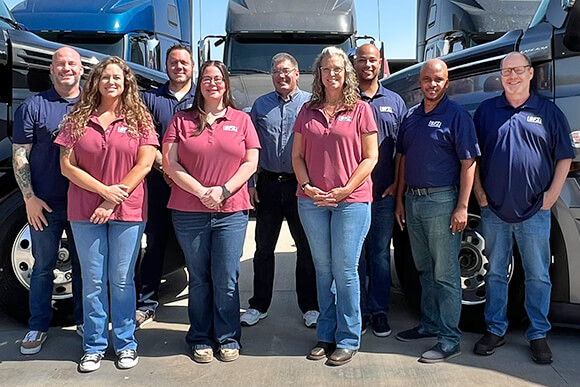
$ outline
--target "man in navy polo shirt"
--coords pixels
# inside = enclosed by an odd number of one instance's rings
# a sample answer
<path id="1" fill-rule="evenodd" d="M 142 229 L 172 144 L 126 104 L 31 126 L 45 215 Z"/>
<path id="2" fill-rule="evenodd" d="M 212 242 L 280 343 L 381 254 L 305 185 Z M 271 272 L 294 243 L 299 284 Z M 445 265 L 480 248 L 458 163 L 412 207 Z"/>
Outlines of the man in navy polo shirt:
<path id="1" fill-rule="evenodd" d="M 388 322 L 391 283 L 390 262 L 390 242 L 393 228 L 396 188 L 395 165 L 395 145 L 400 124 L 406 112 L 406 106 L 399 95 L 383 87 L 379 82 L 378 76 L 383 60 L 377 47 L 372 44 L 364 44 L 357 49 L 354 63 L 362 99 L 368 102 L 373 109 L 379 132 L 379 157 L 378 162 L 372 173 L 373 189 L 373 197 L 371 225 L 365 241 L 359 265 L 359 274 L 361 287 L 362 334 L 366 333 L 367 326 L 371 324 L 374 335 L 381 337 L 389 336 L 392 332 Z"/>
<path id="2" fill-rule="evenodd" d="M 146 225 L 147 245 L 144 255 L 137 269 L 137 301 L 136 322 L 137 328 L 153 320 L 159 301 L 159 288 L 162 275 L 165 252 L 169 239 L 173 232 L 171 213 L 167 206 L 171 190 L 169 185 L 170 181 L 163 172 L 161 153 L 158 149 L 153 169 L 147 177 L 148 199 L 148 221 Z M 158 135 L 162 138 L 174 114 L 179 111 L 192 107 L 195 89 L 192 79 L 194 62 L 189 47 L 182 45 L 173 45 L 167 50 L 166 59 L 166 71 L 169 78 L 168 82 L 158 89 L 154 89 L 143 93 L 142 98 L 152 115 Z"/>
<path id="3" fill-rule="evenodd" d="M 61 239 L 64 229 L 67 235 L 69 256 L 71 261 L 73 278 L 74 315 L 77 325 L 77 332 L 82 335 L 82 285 L 80 275 L 80 267 L 69 222 L 67 220 L 67 198 L 68 180 L 61 174 L 59 160 L 59 147 L 52 143 L 63 117 L 78 100 L 81 91 L 79 85 L 83 70 L 80 56 L 77 51 L 69 47 L 62 47 L 53 54 L 50 70 L 53 87 L 24 101 L 15 112 L 13 132 L 13 166 L 15 177 L 24 198 L 32 243 L 32 252 L 35 260 L 30 281 L 30 309 L 29 330 L 22 342 L 20 349 L 22 354 L 34 354 L 40 351 L 45 340 L 52 316 L 51 302 L 53 291 L 54 272 L 58 258 Z"/>
<path id="4" fill-rule="evenodd" d="M 253 263 L 254 270 L 253 295 L 249 302 L 249 308 L 241 317 L 241 323 L 249 326 L 257 323 L 266 316 L 272 299 L 275 265 L 275 257 L 274 252 L 284 217 L 286 219 L 297 249 L 297 256 L 295 276 L 298 304 L 303 314 L 304 323 L 308 327 L 315 327 L 318 319 L 318 307 L 315 271 L 308 242 L 298 215 L 296 191 L 298 184 L 293 170 L 291 157 L 293 140 L 293 126 L 302 105 L 310 99 L 310 93 L 298 89 L 299 69 L 296 59 L 288 53 L 277 53 L 272 59 L 272 80 L 275 90 L 258 98 L 254 103 L 250 115 L 255 126 L 261 143 L 261 147 L 256 187 L 252 187 L 253 179 L 250 179 L 250 197 L 256 209 L 256 250 Z"/>
<path id="5" fill-rule="evenodd" d="M 533 360 L 541 364 L 552 363 L 552 354 L 545 337 L 551 326 L 548 320 L 551 288 L 549 269 L 551 258 L 549 245 L 551 208 L 558 198 L 568 173 L 574 154 L 569 135 L 569 127 L 565 116 L 553 103 L 530 92 L 530 83 L 534 73 L 530 60 L 527 56 L 518 52 L 509 53 L 502 61 L 500 71 L 504 94 L 483 102 L 475 113 L 474 120 L 482 150 L 482 155 L 474 185 L 474 192 L 481 207 L 482 231 L 486 241 L 486 254 L 489 260 L 489 268 L 486 278 L 486 293 L 485 318 L 488 332 L 475 344 L 474 352 L 481 355 L 491 355 L 497 347 L 503 345 L 508 323 L 506 316 L 508 289 L 508 266 L 511 261 L 514 236 L 518 245 L 525 274 L 525 306 L 530 322 L 526 335 L 529 341 Z"/>
<path id="6" fill-rule="evenodd" d="M 422 318 L 419 326 L 397 334 L 397 340 L 411 341 L 433 337 L 437 337 L 437 344 L 421 355 L 420 362 L 431 363 L 443 361 L 460 354 L 460 331 L 458 327 L 460 316 L 462 295 L 458 257 L 461 240 L 461 234 L 467 223 L 467 208 L 475 171 L 475 158 L 480 154 L 473 122 L 468 113 L 458 104 L 448 99 L 445 93 L 448 86 L 448 73 L 446 64 L 437 58 L 426 62 L 421 69 L 419 81 L 424 98 L 422 103 L 410 109 L 402 124 L 397 143 L 397 155 L 400 159 L 400 173 L 395 217 L 401 227 L 407 222 L 414 262 L 419 272 L 422 289 L 421 304 Z M 403 207 L 403 194 L 406 183 L 407 188 Z"/>

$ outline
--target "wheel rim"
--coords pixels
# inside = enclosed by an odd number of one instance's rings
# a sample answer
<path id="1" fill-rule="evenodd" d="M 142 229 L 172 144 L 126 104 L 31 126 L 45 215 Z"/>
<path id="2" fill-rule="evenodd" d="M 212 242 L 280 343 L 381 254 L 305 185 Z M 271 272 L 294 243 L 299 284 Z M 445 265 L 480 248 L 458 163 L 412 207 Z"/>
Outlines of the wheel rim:
<path id="1" fill-rule="evenodd" d="M 30 290 L 30 283 L 34 262 L 34 258 L 32 254 L 32 244 L 29 225 L 27 223 L 17 235 L 13 244 L 11 258 L 13 272 L 20 283 L 28 290 Z M 56 266 L 53 272 L 54 278 L 52 295 L 52 299 L 64 299 L 72 297 L 72 269 L 66 233 L 63 232 L 59 248 L 57 262 Z"/>
<path id="2" fill-rule="evenodd" d="M 489 268 L 489 261 L 484 253 L 486 244 L 481 231 L 481 220 L 480 216 L 473 214 L 469 214 L 467 226 L 463 233 L 462 241 L 459 256 L 459 261 L 461 273 L 462 301 L 463 305 L 473 305 L 482 304 L 486 302 L 485 287 L 485 277 Z M 507 275 L 509 283 L 513 274 L 514 260 L 512 256 Z"/>

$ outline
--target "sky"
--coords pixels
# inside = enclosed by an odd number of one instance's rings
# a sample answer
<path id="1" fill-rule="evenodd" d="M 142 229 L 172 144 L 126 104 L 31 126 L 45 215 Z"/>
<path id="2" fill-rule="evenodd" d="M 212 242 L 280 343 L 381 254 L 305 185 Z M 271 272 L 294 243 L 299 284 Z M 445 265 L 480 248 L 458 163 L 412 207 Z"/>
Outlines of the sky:
<path id="1" fill-rule="evenodd" d="M 417 1 L 413 0 L 355 0 L 356 13 L 357 17 L 358 35 L 370 35 L 381 40 L 385 43 L 385 56 L 389 59 L 402 58 L 406 59 L 415 58 L 416 24 L 416 7 Z M 199 40 L 200 36 L 225 34 L 225 20 L 228 0 L 194 0 L 194 40 Z M 11 8 L 23 0 L 4 0 L 8 7 Z M 219 51 L 214 51 L 213 58 L 218 59 Z M 292 1 L 290 0 L 277 0 L 281 1 Z M 201 3 L 201 14 L 199 9 Z"/>

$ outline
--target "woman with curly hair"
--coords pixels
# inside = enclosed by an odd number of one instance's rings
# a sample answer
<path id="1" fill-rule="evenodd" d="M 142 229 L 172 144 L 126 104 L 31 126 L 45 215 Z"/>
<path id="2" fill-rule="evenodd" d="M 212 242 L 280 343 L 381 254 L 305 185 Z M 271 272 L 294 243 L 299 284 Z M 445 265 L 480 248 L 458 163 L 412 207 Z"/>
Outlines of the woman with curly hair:
<path id="1" fill-rule="evenodd" d="M 147 216 L 146 193 L 144 179 L 151 168 L 159 144 L 151 117 L 139 96 L 135 76 L 125 62 L 117 57 L 108 57 L 100 62 L 90 73 L 80 99 L 61 124 L 61 130 L 55 142 L 61 146 L 61 171 L 71 182 L 68 193 L 68 217 L 71 224 L 81 265 L 84 307 L 84 355 L 79 362 L 79 372 L 89 372 L 97 369 L 108 346 L 108 330 L 109 316 L 112 323 L 113 342 L 118 368 L 131 368 L 137 364 L 137 343 L 135 337 L 135 296 L 134 269 Z"/>
<path id="2" fill-rule="evenodd" d="M 370 225 L 370 203 L 372 199 L 372 183 L 369 176 L 378 159 L 377 128 L 371 107 L 360 99 L 355 71 L 344 51 L 336 47 L 326 47 L 317 58 L 313 66 L 312 96 L 310 102 L 301 109 L 294 126 L 293 165 L 300 186 L 297 191 L 299 214 L 310 245 L 316 272 L 317 289 L 320 312 L 317 324 L 318 341 L 307 357 L 312 360 L 319 360 L 328 356 L 327 365 L 341 365 L 350 361 L 360 347 L 361 325 L 360 292 L 357 268 L 362 245 Z"/>

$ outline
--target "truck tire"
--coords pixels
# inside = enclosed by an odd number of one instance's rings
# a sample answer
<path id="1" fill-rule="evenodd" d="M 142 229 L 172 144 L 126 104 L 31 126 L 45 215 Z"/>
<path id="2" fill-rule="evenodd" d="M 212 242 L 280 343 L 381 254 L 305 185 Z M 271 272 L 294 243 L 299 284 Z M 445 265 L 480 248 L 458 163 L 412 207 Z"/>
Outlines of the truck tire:
<path id="1" fill-rule="evenodd" d="M 2 228 L 0 235 L 0 308 L 8 315 L 25 324 L 29 317 L 29 300 L 30 278 L 34 262 L 32 255 L 30 235 L 28 227 L 24 202 L 19 192 L 12 192 L 0 205 L 0 224 Z M 63 234 L 62 246 L 59 252 L 59 258 L 55 272 L 55 284 L 53 288 L 53 324 L 64 325 L 70 325 L 74 323 L 72 308 L 72 278 L 71 265 L 68 256 L 66 238 Z"/>

